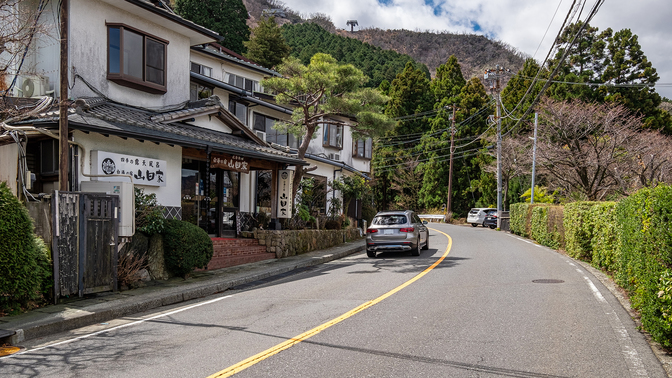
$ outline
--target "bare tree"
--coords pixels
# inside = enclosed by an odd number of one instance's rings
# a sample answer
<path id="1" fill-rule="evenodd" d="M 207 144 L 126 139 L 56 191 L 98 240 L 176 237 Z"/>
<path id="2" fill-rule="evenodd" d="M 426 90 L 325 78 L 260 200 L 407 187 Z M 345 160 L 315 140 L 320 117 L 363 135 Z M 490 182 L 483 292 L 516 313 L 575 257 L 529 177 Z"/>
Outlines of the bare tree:
<path id="1" fill-rule="evenodd" d="M 658 132 L 641 132 L 637 137 L 632 139 L 630 143 L 630 148 L 633 160 L 631 166 L 632 175 L 636 182 L 632 184 L 641 187 L 648 187 L 655 186 L 659 183 L 672 183 L 672 138 L 661 134 Z"/>
<path id="2" fill-rule="evenodd" d="M 508 208 L 507 200 L 510 180 L 520 176 L 527 175 L 531 172 L 532 159 L 531 142 L 525 135 L 516 137 L 504 138 L 502 141 L 502 152 L 501 156 L 502 170 L 502 185 L 504 202 L 504 208 Z M 490 165 L 486 166 L 485 171 L 496 175 L 497 171 L 497 164 L 495 159 Z"/>
<path id="3" fill-rule="evenodd" d="M 630 152 L 630 142 L 636 138 L 641 127 L 641 117 L 634 116 L 624 106 L 612 104 L 592 104 L 579 101 L 561 102 L 545 99 L 541 104 L 538 134 L 538 155 L 540 167 L 547 175 L 551 184 L 563 190 L 567 194 L 579 194 L 587 200 L 601 200 L 610 194 L 622 191 L 624 181 L 628 179 L 626 172 L 631 172 L 634 154 Z"/>
<path id="4" fill-rule="evenodd" d="M 31 1 L 21 0 L 0 0 L 0 119 L 4 119 L 17 114 L 17 110 L 6 102 L 6 98 L 10 93 L 11 89 L 16 85 L 16 77 L 21 72 L 26 72 L 32 69 L 25 62 L 30 47 L 35 41 L 37 35 L 44 32 L 38 21 L 48 1 L 43 0 L 36 3 Z"/>

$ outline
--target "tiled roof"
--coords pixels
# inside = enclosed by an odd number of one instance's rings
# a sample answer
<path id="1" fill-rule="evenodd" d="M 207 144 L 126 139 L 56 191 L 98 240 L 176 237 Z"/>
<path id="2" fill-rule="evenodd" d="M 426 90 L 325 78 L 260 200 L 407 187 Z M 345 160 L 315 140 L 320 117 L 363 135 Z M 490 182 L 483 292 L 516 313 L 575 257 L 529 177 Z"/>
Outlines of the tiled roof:
<path id="1" fill-rule="evenodd" d="M 69 121 L 81 127 L 94 132 L 123 134 L 132 137 L 137 134 L 141 138 L 165 143 L 169 140 L 176 144 L 183 143 L 187 145 L 208 145 L 214 148 L 228 151 L 232 153 L 274 161 L 282 161 L 289 164 L 295 164 L 306 165 L 296 155 L 265 145 L 261 145 L 255 141 L 234 135 L 184 123 L 172 122 L 176 119 L 183 119 L 210 112 L 229 112 L 218 105 L 213 105 L 218 100 L 214 99 L 204 100 L 190 104 L 183 109 L 165 112 L 160 112 L 137 108 L 112 102 L 102 98 L 82 98 L 75 101 L 76 109 L 69 108 Z M 59 115 L 58 108 L 35 116 L 29 121 L 44 123 L 57 122 Z M 22 124 L 28 123 L 23 120 Z"/>

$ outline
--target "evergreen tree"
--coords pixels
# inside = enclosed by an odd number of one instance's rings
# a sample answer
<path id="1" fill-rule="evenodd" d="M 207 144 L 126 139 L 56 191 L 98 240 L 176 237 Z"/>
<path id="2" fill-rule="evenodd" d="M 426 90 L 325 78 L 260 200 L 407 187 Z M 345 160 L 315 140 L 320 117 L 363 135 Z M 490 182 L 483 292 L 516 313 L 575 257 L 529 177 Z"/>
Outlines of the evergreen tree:
<path id="1" fill-rule="evenodd" d="M 271 69 L 280 64 L 282 60 L 288 57 L 290 52 L 290 48 L 285 41 L 280 29 L 277 24 L 274 16 L 262 20 L 256 28 L 252 30 L 252 36 L 250 40 L 243 43 L 247 49 L 246 57 L 264 67 Z"/>
<path id="2" fill-rule="evenodd" d="M 423 135 L 420 147 L 424 157 L 429 160 L 421 164 L 421 169 L 424 173 L 423 184 L 420 190 L 420 203 L 426 208 L 438 207 L 446 203 L 449 173 L 449 157 L 445 156 L 450 154 L 450 135 L 452 108 L 461 101 L 460 94 L 466 83 L 456 58 L 453 54 L 444 65 L 438 66 L 436 75 L 430 85 L 435 102 L 434 107 L 439 112 L 430 120 L 431 132 Z"/>
<path id="3" fill-rule="evenodd" d="M 528 91 L 533 82 L 534 77 L 538 74 L 540 79 L 548 76 L 548 72 L 543 69 L 539 72 L 541 68 L 534 59 L 530 58 L 526 60 L 522 69 L 511 78 L 501 93 L 501 98 L 503 109 L 503 114 L 502 127 L 507 130 L 512 127 L 531 105 L 534 100 L 543 86 L 543 81 L 539 81 Z M 523 133 L 529 130 L 529 122 L 525 122 L 520 125 L 518 129 L 514 130 L 513 135 Z M 528 120 L 533 119 L 533 115 L 530 115 Z"/>
<path id="4" fill-rule="evenodd" d="M 347 123 L 354 138 L 375 137 L 385 132 L 393 123 L 382 112 L 387 98 L 374 89 L 362 87 L 367 79 L 361 71 L 349 64 L 340 64 L 328 54 L 317 53 L 311 60 L 310 65 L 304 66 L 297 58 L 289 57 L 277 68 L 282 77 L 273 77 L 263 80 L 262 86 L 277 93 L 275 99 L 280 105 L 294 104 L 294 111 L 291 119 L 287 121 L 277 121 L 274 127 L 279 130 L 288 131 L 302 139 L 298 150 L 298 158 L 303 159 L 317 129 L 322 125 L 345 126 L 344 122 L 329 117 L 348 115 L 355 120 Z M 296 198 L 296 194 L 306 169 L 299 166 L 294 177 L 292 198 Z"/>
<path id="5" fill-rule="evenodd" d="M 249 18 L 247 10 L 242 0 L 175 0 L 175 11 L 181 16 L 191 21 L 214 31 L 222 37 L 221 44 L 231 50 L 239 54 L 243 54 L 246 51 L 243 42 L 248 40 L 250 36 L 250 30 L 246 23 L 247 19 Z"/>
<path id="6" fill-rule="evenodd" d="M 597 28 L 587 25 L 584 31 L 570 49 L 568 57 L 561 68 L 560 74 L 554 79 L 561 82 L 551 85 L 548 94 L 557 100 L 579 99 L 586 102 L 607 102 L 624 104 L 631 112 L 643 115 L 645 128 L 660 130 L 667 134 L 672 134 L 672 119 L 669 114 L 658 108 L 662 100 L 653 87 L 659 78 L 655 69 L 644 54 L 638 42 L 638 37 L 627 28 L 615 33 L 610 27 L 600 34 Z M 571 41 L 582 24 L 578 23 L 568 26 L 556 42 L 559 49 L 554 60 L 549 61 L 551 70 L 557 65 L 560 57 L 565 51 L 564 44 Z"/>
<path id="7" fill-rule="evenodd" d="M 379 208 L 386 210 L 402 191 L 392 189 L 394 167 L 411 161 L 413 153 L 416 149 L 421 135 L 429 129 L 428 121 L 426 117 L 420 116 L 398 121 L 391 130 L 386 133 L 384 138 L 376 142 L 373 157 L 372 168 L 376 184 L 374 189 L 378 197 Z M 433 106 L 433 97 L 430 90 L 430 82 L 428 76 L 423 71 L 416 68 L 412 62 L 408 62 L 403 70 L 392 82 L 389 87 L 388 94 L 390 99 L 384 113 L 391 118 L 411 116 L 431 110 Z M 409 135 L 417 138 L 408 138 Z"/>

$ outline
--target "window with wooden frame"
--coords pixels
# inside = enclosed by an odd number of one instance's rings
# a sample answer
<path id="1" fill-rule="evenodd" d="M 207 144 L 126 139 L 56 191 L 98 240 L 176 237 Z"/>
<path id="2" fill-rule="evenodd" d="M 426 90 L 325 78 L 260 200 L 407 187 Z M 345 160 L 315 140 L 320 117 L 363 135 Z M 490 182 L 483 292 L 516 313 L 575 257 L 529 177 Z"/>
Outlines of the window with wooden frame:
<path id="1" fill-rule="evenodd" d="M 324 123 L 322 124 L 323 132 L 323 147 L 331 147 L 335 148 L 342 149 L 343 143 L 343 125 L 338 125 L 332 124 Z"/>
<path id="2" fill-rule="evenodd" d="M 190 62 L 190 71 L 193 72 L 209 77 L 212 77 L 212 68 L 204 65 L 192 62 Z"/>
<path id="3" fill-rule="evenodd" d="M 107 78 L 117 84 L 154 94 L 162 94 L 167 92 L 166 84 L 167 50 L 168 41 L 155 37 L 123 24 L 108 24 L 108 51 Z"/>
<path id="4" fill-rule="evenodd" d="M 372 159 L 372 141 L 371 137 L 366 139 L 359 139 L 353 141 L 353 156 L 366 159 Z"/>

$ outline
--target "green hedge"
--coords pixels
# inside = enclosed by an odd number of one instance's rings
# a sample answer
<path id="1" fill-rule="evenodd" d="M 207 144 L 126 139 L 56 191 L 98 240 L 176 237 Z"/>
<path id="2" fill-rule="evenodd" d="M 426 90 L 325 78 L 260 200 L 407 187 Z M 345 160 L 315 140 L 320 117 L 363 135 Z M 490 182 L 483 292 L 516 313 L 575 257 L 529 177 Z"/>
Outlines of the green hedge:
<path id="1" fill-rule="evenodd" d="M 564 244 L 563 209 L 559 206 L 537 205 L 530 206 L 532 215 L 530 221 L 530 237 L 542 245 L 556 249 L 562 247 Z"/>
<path id="2" fill-rule="evenodd" d="M 510 232 L 517 235 L 528 237 L 530 234 L 526 233 L 528 221 L 528 212 L 530 205 L 529 203 L 515 203 L 510 206 Z"/>
<path id="3" fill-rule="evenodd" d="M 213 246 L 212 241 L 208 234 L 202 229 L 195 225 L 185 221 L 175 220 L 166 220 L 164 229 L 162 233 L 164 246 L 164 256 L 166 267 L 171 274 L 178 276 L 185 277 L 196 268 L 206 268 L 213 255 Z"/>
<path id="4" fill-rule="evenodd" d="M 643 326 L 656 340 L 666 347 L 672 347 L 671 301 L 667 300 L 666 293 L 672 292 L 672 284 L 669 278 L 672 272 L 672 188 L 668 186 L 661 186 L 653 189 L 647 188 L 643 189 L 623 200 L 616 207 L 616 214 L 620 247 L 616 274 L 617 282 L 629 292 L 633 307 L 640 311 Z"/>
<path id="5" fill-rule="evenodd" d="M 26 209 L 12 193 L 3 181 L 0 185 L 0 312 L 15 312 L 32 308 L 41 305 L 49 294 L 52 286 L 52 266 L 49 251 L 44 242 L 35 235 L 33 223 Z"/>
<path id="6" fill-rule="evenodd" d="M 601 203 L 596 203 L 590 208 L 585 227 L 590 227 L 592 230 L 591 246 L 592 254 L 592 265 L 612 273 L 616 271 L 620 248 L 617 230 L 616 206 L 617 202 L 603 202 Z"/>
<path id="7" fill-rule="evenodd" d="M 594 228 L 591 223 L 594 223 L 590 210 L 597 202 L 582 201 L 578 202 L 570 203 L 564 206 L 564 218 L 563 223 L 565 231 L 565 250 L 571 257 L 587 261 L 592 261 L 592 251 L 591 242 Z"/>

